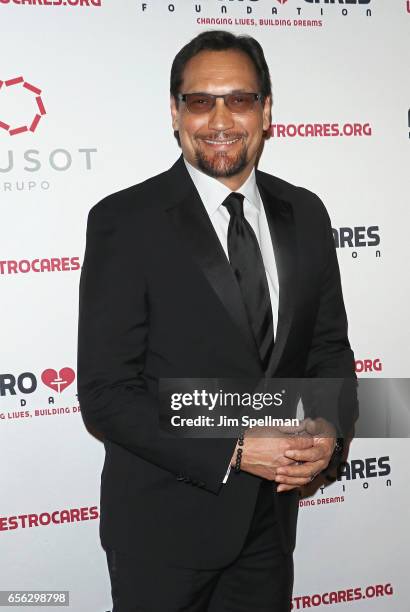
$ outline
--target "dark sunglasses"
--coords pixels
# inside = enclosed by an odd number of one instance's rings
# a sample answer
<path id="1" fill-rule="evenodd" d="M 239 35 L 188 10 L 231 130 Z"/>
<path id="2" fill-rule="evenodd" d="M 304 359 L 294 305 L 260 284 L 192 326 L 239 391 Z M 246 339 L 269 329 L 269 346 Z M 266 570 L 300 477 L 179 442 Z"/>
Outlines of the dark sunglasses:
<path id="1" fill-rule="evenodd" d="M 259 93 L 233 93 L 221 95 L 217 95 L 198 92 L 200 93 L 187 93 L 185 94 L 179 93 L 177 97 L 179 101 L 185 102 L 188 111 L 194 114 L 202 114 L 210 112 L 215 106 L 217 98 L 223 98 L 226 106 L 232 113 L 245 113 L 253 110 L 257 100 L 262 100 L 262 95 Z"/>

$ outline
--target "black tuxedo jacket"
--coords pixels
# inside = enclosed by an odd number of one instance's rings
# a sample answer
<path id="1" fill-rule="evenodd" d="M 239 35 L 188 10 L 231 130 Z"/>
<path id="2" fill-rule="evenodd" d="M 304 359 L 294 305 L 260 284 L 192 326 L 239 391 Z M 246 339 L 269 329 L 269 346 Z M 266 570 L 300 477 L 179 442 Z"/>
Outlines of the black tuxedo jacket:
<path id="1" fill-rule="evenodd" d="M 142 183 L 106 197 L 89 212 L 86 249 L 80 284 L 78 391 L 84 422 L 103 435 L 106 455 L 101 481 L 101 512 L 100 533 L 103 547 L 169 559 L 171 563 L 201 568 L 219 567 L 233 560 L 242 547 L 252 516 L 260 479 L 246 473 L 230 474 L 227 484 L 222 484 L 236 441 L 232 439 L 164 439 L 158 435 L 158 380 L 164 378 L 354 377 L 354 362 L 347 336 L 347 324 L 331 227 L 325 208 L 315 194 L 257 170 L 256 179 L 268 219 L 274 247 L 280 287 L 279 316 L 274 350 L 266 373 L 262 371 L 235 277 L 204 207 L 181 157 L 169 170 Z M 284 551 L 291 552 L 294 548 L 298 500 L 297 491 L 277 494 L 273 486 Z"/>

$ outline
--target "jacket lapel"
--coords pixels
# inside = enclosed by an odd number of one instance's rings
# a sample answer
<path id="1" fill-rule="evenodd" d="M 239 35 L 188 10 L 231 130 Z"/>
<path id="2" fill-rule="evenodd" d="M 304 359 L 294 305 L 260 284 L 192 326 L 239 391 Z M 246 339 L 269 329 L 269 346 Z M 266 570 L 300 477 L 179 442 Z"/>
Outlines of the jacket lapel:
<path id="1" fill-rule="evenodd" d="M 265 210 L 272 240 L 278 274 L 279 286 L 279 309 L 274 348 L 265 374 L 268 378 L 273 377 L 282 356 L 290 330 L 295 307 L 297 275 L 296 233 L 292 207 L 290 203 L 279 198 L 274 192 L 272 178 L 265 174 L 257 171 L 256 176 L 257 183 Z"/>
<path id="2" fill-rule="evenodd" d="M 251 329 L 249 325 L 238 283 L 209 217 L 181 157 L 170 170 L 170 178 L 173 185 L 178 184 L 178 195 L 171 205 L 166 208 L 174 230 L 183 244 L 194 260 L 245 341 L 254 358 L 260 363 L 259 355 Z"/>

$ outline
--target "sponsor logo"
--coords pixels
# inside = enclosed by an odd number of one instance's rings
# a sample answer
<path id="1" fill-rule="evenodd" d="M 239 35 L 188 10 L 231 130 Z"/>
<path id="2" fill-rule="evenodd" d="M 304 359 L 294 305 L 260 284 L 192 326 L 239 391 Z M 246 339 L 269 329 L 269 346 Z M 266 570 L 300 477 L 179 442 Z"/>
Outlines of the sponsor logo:
<path id="1" fill-rule="evenodd" d="M 71 385 L 75 378 L 75 371 L 68 367 L 64 367 L 57 372 L 56 370 L 52 369 L 47 369 L 41 373 L 41 378 L 42 382 L 48 387 L 56 392 L 60 393 L 70 385 Z"/>
<path id="2" fill-rule="evenodd" d="M 9 531 L 19 529 L 23 529 L 35 527 L 55 525 L 60 525 L 66 523 L 72 523 L 98 519 L 99 517 L 99 511 L 97 506 L 81 507 L 55 510 L 38 513 L 32 513 L 7 516 L 0 516 L 0 531 Z"/>
<path id="3" fill-rule="evenodd" d="M 355 227 L 341 227 L 337 229 L 332 229 L 335 242 L 336 248 L 353 247 L 357 247 L 376 246 L 380 244 L 379 226 L 370 226 L 366 228 L 365 226 L 357 226 Z"/>
<path id="4" fill-rule="evenodd" d="M 378 584 L 348 588 L 344 588 L 333 591 L 300 596 L 294 596 L 292 599 L 291 610 L 300 610 L 324 605 L 324 606 L 334 604 L 352 602 L 364 599 L 370 599 L 377 597 L 389 596 L 393 595 L 393 587 L 391 582 L 383 584 Z"/>
<path id="5" fill-rule="evenodd" d="M 327 485 L 320 486 L 312 497 L 312 490 L 309 494 L 308 487 L 302 492 L 302 496 L 299 501 L 299 506 L 305 508 L 314 508 L 335 504 L 345 503 L 347 490 L 346 483 L 349 482 L 348 487 L 353 486 L 353 482 L 359 482 L 362 490 L 367 492 L 371 483 L 379 482 L 384 486 L 388 488 L 392 486 L 392 482 L 391 478 L 384 478 L 391 475 L 390 456 L 382 456 L 380 457 L 370 457 L 353 459 L 341 462 L 336 471 L 335 475 L 327 474 L 326 477 Z M 333 496 L 329 496 L 328 485 L 332 483 Z"/>
<path id="6" fill-rule="evenodd" d="M 356 373 L 377 372 L 381 372 L 383 368 L 383 365 L 379 357 L 374 359 L 361 359 L 355 360 L 355 369 Z"/>
<path id="7" fill-rule="evenodd" d="M 205 2 L 193 1 L 180 4 L 172 2 L 163 2 L 162 10 L 170 15 L 179 15 L 183 12 L 188 12 L 188 16 L 194 16 L 197 24 L 206 26 L 237 25 L 253 27 L 257 26 L 313 27 L 321 27 L 325 24 L 322 18 L 338 9 L 340 15 L 345 17 L 351 14 L 357 14 L 361 7 L 368 18 L 373 15 L 370 6 L 371 0 L 305 0 L 304 6 L 294 6 L 295 2 L 288 2 L 288 0 L 276 0 L 276 5 L 272 6 L 272 0 L 216 0 Z M 138 8 L 142 14 L 150 14 L 152 8 L 158 11 L 158 4 L 151 1 L 139 3 Z"/>
<path id="8" fill-rule="evenodd" d="M 2 112 L 0 115 L 0 131 L 8 133 L 12 137 L 27 132 L 34 133 L 37 129 L 42 118 L 46 113 L 45 107 L 41 96 L 42 92 L 40 88 L 24 80 L 23 76 L 19 76 L 5 81 L 0 80 L 0 99 L 2 103 Z M 20 105 L 24 106 L 25 118 L 22 122 L 4 115 L 4 105 L 4 98 L 9 98 L 9 102 L 14 110 Z M 10 91 L 18 93 L 17 97 L 12 95 L 7 95 Z M 14 113 L 9 110 L 10 116 Z"/>
<path id="9" fill-rule="evenodd" d="M 47 150 L 32 145 L 24 150 L 20 145 L 17 150 L 2 148 L 0 152 L 0 178 L 7 179 L 0 183 L 0 192 L 17 192 L 48 191 L 51 186 L 51 176 L 38 176 L 42 173 L 62 174 L 73 169 L 78 173 L 82 170 L 88 171 L 93 170 L 94 157 L 97 152 L 97 147 L 87 147 L 69 148 L 65 146 L 60 146 Z M 0 79 L 0 139 L 19 136 L 19 141 L 14 139 L 10 142 L 25 142 L 25 138 L 35 142 L 43 131 L 39 128 L 44 122 L 46 110 L 41 88 L 37 84 L 33 84 L 27 81 L 21 76 L 17 76 L 4 81 Z"/>
<path id="10" fill-rule="evenodd" d="M 368 123 L 356 123 L 346 123 L 342 124 L 336 123 L 306 123 L 296 124 L 292 123 L 288 124 L 277 123 L 270 126 L 269 132 L 272 137 L 281 138 L 289 137 L 316 138 L 341 137 L 345 136 L 350 137 L 363 137 L 372 135 L 372 126 Z"/>
<path id="11" fill-rule="evenodd" d="M 253 27 L 257 26 L 292 27 L 322 27 L 324 23 L 323 17 L 336 12 L 343 17 L 360 12 L 360 6 L 366 16 L 371 17 L 373 13 L 369 7 L 371 0 L 305 0 L 304 6 L 294 6 L 295 2 L 288 2 L 288 0 L 276 0 L 276 4 L 272 6 L 272 0 L 216 0 L 205 2 L 193 1 L 180 4 L 173 2 L 163 3 L 162 10 L 170 15 L 179 15 L 183 12 L 188 12 L 188 16 L 198 14 L 195 18 L 197 24 L 206 26 L 219 25 L 237 25 Z M 151 9 L 158 10 L 158 4 L 151 1 L 139 3 L 139 9 L 142 14 L 150 14 Z M 283 17 L 276 19 L 271 17 Z"/>
<path id="12" fill-rule="evenodd" d="M 352 249 L 351 254 L 352 258 L 354 259 L 358 258 L 358 251 L 355 249 L 362 249 L 368 247 L 378 247 L 381 241 L 379 226 L 357 226 L 353 227 L 348 227 L 332 228 L 336 249 L 343 249 L 347 248 Z M 381 252 L 378 248 L 375 252 L 375 258 L 381 258 Z"/>
<path id="13" fill-rule="evenodd" d="M 31 273 L 56 272 L 73 271 L 79 270 L 81 267 L 79 257 L 55 257 L 51 258 L 38 258 L 31 260 L 26 259 L 18 260 L 0 260 L 0 275 L 12 275 L 20 273 L 24 274 Z"/>
<path id="14" fill-rule="evenodd" d="M 102 0 L 0 0 L 0 5 L 16 5 L 23 6 L 27 5 L 29 6 L 56 7 L 60 7 L 60 6 L 65 8 L 70 7 L 100 7 L 102 4 Z"/>
<path id="15" fill-rule="evenodd" d="M 29 192 L 37 190 L 46 191 L 51 188 L 51 177 L 37 179 L 37 173 L 46 171 L 60 174 L 69 171 L 73 168 L 78 172 L 82 170 L 89 171 L 93 170 L 94 154 L 98 152 L 96 147 L 88 147 L 70 151 L 66 148 L 59 148 L 48 151 L 37 149 L 31 149 L 15 152 L 11 150 L 0 152 L 0 179 L 2 174 L 13 176 L 18 173 L 21 179 L 0 182 L 0 191 L 8 192 L 25 191 Z"/>
<path id="16" fill-rule="evenodd" d="M 61 402 L 61 396 L 67 398 L 66 389 L 71 388 L 76 376 L 75 371 L 71 368 L 66 366 L 59 369 L 47 368 L 38 376 L 32 372 L 26 371 L 17 375 L 9 373 L 0 374 L 0 399 L 4 405 L 0 409 L 0 422 L 19 421 L 27 421 L 33 417 L 56 416 L 62 415 L 79 414 L 81 411 L 76 392 L 74 396 L 73 401 L 70 405 L 55 405 L 56 401 Z M 38 407 L 38 394 L 41 398 L 41 402 L 48 407 Z M 50 390 L 54 393 L 47 396 Z M 10 407 L 13 402 L 15 407 Z"/>
<path id="17" fill-rule="evenodd" d="M 362 459 L 353 459 L 349 461 L 342 462 L 338 467 L 337 472 L 337 481 L 348 480 L 354 480 L 358 479 L 363 480 L 373 478 L 388 476 L 391 472 L 391 468 L 389 456 L 383 456 L 381 457 L 370 457 Z"/>
<path id="18" fill-rule="evenodd" d="M 16 376 L 8 373 L 0 374 L 0 396 L 12 395 L 16 395 L 18 392 L 25 395 L 30 394 L 35 392 L 38 386 L 37 378 L 33 372 L 24 372 Z M 55 392 L 60 393 L 66 388 L 71 385 L 75 378 L 75 373 L 73 369 L 69 367 L 64 367 L 58 371 L 48 368 L 41 373 L 41 379 L 44 384 Z"/>

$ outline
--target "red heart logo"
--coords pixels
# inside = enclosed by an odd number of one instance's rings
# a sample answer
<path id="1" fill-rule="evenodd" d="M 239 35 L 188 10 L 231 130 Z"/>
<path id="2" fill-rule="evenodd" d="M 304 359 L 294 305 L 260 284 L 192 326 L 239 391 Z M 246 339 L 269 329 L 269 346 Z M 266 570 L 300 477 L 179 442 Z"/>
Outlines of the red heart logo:
<path id="1" fill-rule="evenodd" d="M 43 383 L 54 391 L 61 393 L 65 389 L 73 382 L 75 378 L 75 374 L 74 370 L 68 367 L 64 367 L 58 372 L 53 369 L 46 369 L 41 375 L 41 379 Z"/>

